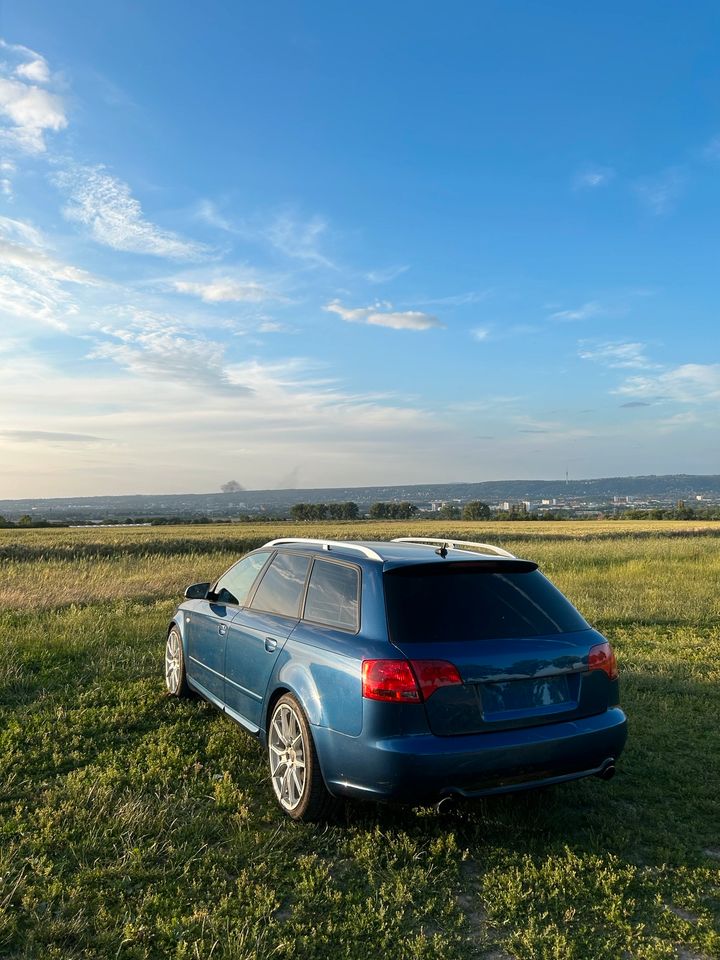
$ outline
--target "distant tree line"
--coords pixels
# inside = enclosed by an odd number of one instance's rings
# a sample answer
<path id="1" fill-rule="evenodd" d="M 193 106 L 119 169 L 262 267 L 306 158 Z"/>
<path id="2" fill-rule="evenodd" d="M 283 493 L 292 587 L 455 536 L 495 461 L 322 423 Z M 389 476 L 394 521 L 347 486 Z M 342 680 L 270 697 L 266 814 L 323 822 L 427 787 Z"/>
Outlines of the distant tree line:
<path id="1" fill-rule="evenodd" d="M 29 515 L 23 515 L 16 521 L 9 520 L 3 516 L 0 516 L 0 528 L 36 528 L 59 527 L 65 527 L 69 525 L 65 522 L 53 522 L 40 518 L 34 518 Z"/>
<path id="2" fill-rule="evenodd" d="M 696 508 L 684 506 L 677 506 L 672 508 L 634 509 L 624 510 L 616 514 L 608 515 L 608 519 L 667 520 L 720 520 L 720 507 L 710 507 Z"/>
<path id="3" fill-rule="evenodd" d="M 301 521 L 318 520 L 355 520 L 359 518 L 359 509 L 357 504 L 353 502 L 326 503 L 298 503 L 293 505 L 290 510 L 290 515 L 293 520 Z"/>
<path id="4" fill-rule="evenodd" d="M 410 502 L 376 502 L 371 505 L 368 512 L 369 519 L 386 519 L 390 520 L 407 519 L 413 518 L 418 511 L 418 507 L 414 504 Z"/>
<path id="5" fill-rule="evenodd" d="M 720 520 L 720 506 L 689 507 L 680 502 L 675 507 L 643 509 L 625 509 L 610 511 L 599 511 L 591 516 L 577 516 L 569 509 L 548 510 L 541 513 L 528 511 L 524 504 L 513 504 L 508 511 L 491 510 L 489 505 L 481 501 L 472 501 L 463 505 L 445 504 L 437 511 L 420 513 L 417 505 L 410 502 L 376 502 L 371 505 L 366 516 L 362 516 L 356 503 L 350 501 L 341 503 L 297 503 L 290 508 L 289 515 L 276 512 L 255 513 L 232 517 L 211 517 L 204 515 L 137 517 L 109 517 L 99 521 L 76 518 L 53 521 L 25 514 L 15 521 L 0 515 L 0 528 L 36 528 L 109 525 L 194 525 L 246 523 L 276 523 L 289 519 L 297 521 L 350 520 L 410 520 L 519 521 L 577 521 L 598 519 L 617 520 Z"/>

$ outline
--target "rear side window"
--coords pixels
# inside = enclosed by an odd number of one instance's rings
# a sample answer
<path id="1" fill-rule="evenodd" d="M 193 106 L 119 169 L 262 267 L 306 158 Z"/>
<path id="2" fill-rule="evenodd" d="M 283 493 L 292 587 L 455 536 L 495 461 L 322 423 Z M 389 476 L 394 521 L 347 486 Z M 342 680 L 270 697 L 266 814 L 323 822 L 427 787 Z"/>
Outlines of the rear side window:
<path id="1" fill-rule="evenodd" d="M 359 573 L 356 567 L 319 560 L 315 560 L 311 573 L 304 613 L 304 619 L 314 622 L 354 630 L 358 628 Z"/>
<path id="2" fill-rule="evenodd" d="M 387 609 L 391 639 L 397 643 L 432 642 L 519 638 L 561 634 L 589 629 L 588 624 L 564 596 L 532 564 L 508 563 L 504 565 L 497 563 L 473 563 L 409 566 L 390 571 L 384 577 Z"/>
<path id="3" fill-rule="evenodd" d="M 300 614 L 300 605 L 305 585 L 310 559 L 304 556 L 288 554 L 277 554 L 267 569 L 256 591 L 250 606 L 256 610 L 297 618 Z"/>

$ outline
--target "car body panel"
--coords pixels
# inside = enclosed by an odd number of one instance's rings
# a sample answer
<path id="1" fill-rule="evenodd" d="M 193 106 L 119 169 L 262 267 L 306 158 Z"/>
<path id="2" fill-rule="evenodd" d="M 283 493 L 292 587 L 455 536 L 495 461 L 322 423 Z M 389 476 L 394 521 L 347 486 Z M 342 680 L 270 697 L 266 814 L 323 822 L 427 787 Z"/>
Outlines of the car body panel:
<path id="1" fill-rule="evenodd" d="M 567 720 L 604 712 L 613 694 L 609 685 L 613 682 L 601 671 L 588 671 L 588 653 L 591 646 L 604 641 L 597 631 L 587 630 L 578 633 L 508 640 L 454 641 L 443 643 L 400 644 L 397 648 L 409 659 L 435 659 L 448 661 L 457 667 L 463 685 L 443 687 L 435 691 L 425 704 L 431 731 L 441 736 L 488 731 Z"/>
<path id="2" fill-rule="evenodd" d="M 341 641 L 350 639 L 340 631 L 299 622 L 282 653 L 273 681 L 273 689 L 285 688 L 296 694 L 305 708 L 310 723 L 332 729 L 351 736 L 359 736 L 362 727 L 361 662 L 355 653 L 343 651 Z M 340 641 L 335 649 L 333 641 Z"/>
<path id="3" fill-rule="evenodd" d="M 216 604 L 203 600 L 189 601 L 194 606 L 186 618 L 185 631 L 186 653 L 186 667 L 188 678 L 199 683 L 219 700 L 224 701 L 225 687 L 224 672 L 226 643 L 229 625 L 237 612 L 236 608 L 223 604 Z"/>
<path id="4" fill-rule="evenodd" d="M 276 662 L 284 647 L 288 637 L 297 624 L 296 620 L 272 614 L 246 609 L 238 610 L 229 626 L 226 649 L 224 670 L 226 683 L 224 700 L 228 707 L 255 725 L 259 725 L 261 721 L 265 692 Z"/>
<path id="5" fill-rule="evenodd" d="M 449 795 L 478 796 L 536 786 L 552 778 L 572 779 L 597 773 L 614 762 L 622 751 L 627 735 L 625 715 L 618 707 L 596 716 L 538 727 L 440 739 L 430 733 L 412 733 L 406 728 L 393 735 L 387 735 L 387 718 L 380 715 L 385 711 L 370 711 L 378 715 L 369 719 L 362 738 L 341 737 L 325 728 L 314 728 L 313 732 L 328 788 L 337 795 L 417 802 L 431 802 Z M 405 717 L 407 727 L 414 724 Z M 372 704 L 384 707 L 390 704 Z"/>

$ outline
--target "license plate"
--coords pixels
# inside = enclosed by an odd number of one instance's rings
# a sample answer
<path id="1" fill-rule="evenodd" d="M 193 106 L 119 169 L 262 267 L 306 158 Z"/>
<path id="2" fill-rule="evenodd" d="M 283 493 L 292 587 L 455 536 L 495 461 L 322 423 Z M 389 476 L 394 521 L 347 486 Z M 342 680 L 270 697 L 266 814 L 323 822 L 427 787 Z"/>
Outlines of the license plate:
<path id="1" fill-rule="evenodd" d="M 566 704 L 571 700 L 567 676 L 566 675 L 546 677 L 483 684 L 481 688 L 481 696 L 484 716 L 513 711 L 523 711 Z"/>

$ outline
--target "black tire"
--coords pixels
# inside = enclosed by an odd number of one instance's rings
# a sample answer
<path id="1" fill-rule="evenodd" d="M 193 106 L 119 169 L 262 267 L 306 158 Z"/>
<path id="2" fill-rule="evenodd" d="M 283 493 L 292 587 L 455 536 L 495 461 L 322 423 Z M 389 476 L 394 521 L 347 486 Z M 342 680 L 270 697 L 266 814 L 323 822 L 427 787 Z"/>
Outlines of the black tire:
<path id="1" fill-rule="evenodd" d="M 166 688 L 169 696 L 184 698 L 191 696 L 191 691 L 187 683 L 182 638 L 176 625 L 173 625 L 168 633 L 165 652 L 165 676 Z"/>
<path id="2" fill-rule="evenodd" d="M 283 812 L 294 820 L 309 822 L 325 821 L 334 818 L 339 808 L 339 803 L 328 791 L 323 779 L 311 731 L 303 710 L 296 698 L 289 694 L 283 694 L 274 705 L 268 726 L 268 757 L 271 782 L 276 799 Z"/>

